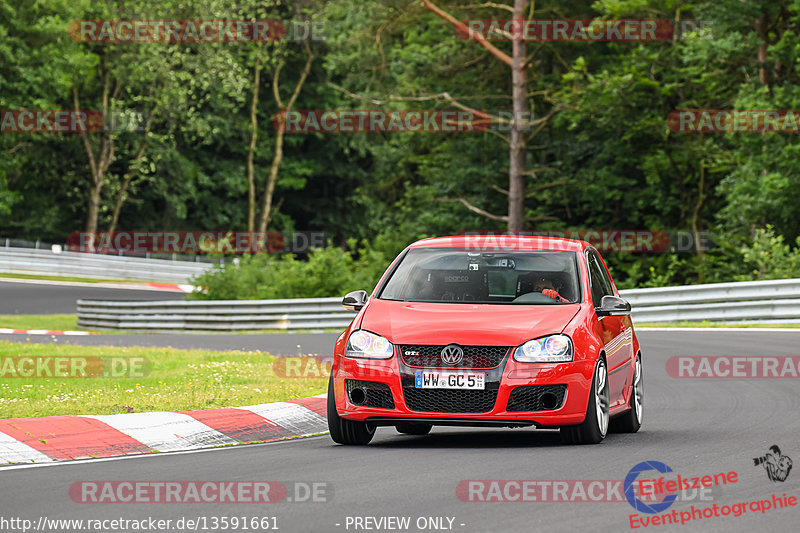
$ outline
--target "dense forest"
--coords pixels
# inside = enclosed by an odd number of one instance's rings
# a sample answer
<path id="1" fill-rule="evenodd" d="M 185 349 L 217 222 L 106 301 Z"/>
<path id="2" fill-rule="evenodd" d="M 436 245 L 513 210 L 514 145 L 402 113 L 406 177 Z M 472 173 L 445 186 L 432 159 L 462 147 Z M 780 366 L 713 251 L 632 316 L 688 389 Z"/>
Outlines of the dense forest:
<path id="1" fill-rule="evenodd" d="M 653 253 L 603 251 L 619 285 L 624 288 L 800 276 L 800 170 L 794 157 L 800 150 L 797 130 L 682 131 L 667 119 L 677 110 L 800 110 L 800 3 L 796 0 L 599 0 L 595 1 L 365 0 L 0 0 L 0 108 L 5 112 L 0 140 L 0 236 L 62 243 L 74 231 L 323 231 L 332 247 L 305 257 L 245 258 L 237 268 L 257 267 L 259 279 L 242 278 L 252 286 L 273 287 L 256 293 L 220 292 L 228 297 L 321 296 L 349 288 L 356 277 L 363 289 L 398 251 L 417 238 L 474 231 L 649 230 L 705 246 L 666 246 Z M 108 20 L 281 21 L 275 38 L 252 41 L 115 42 L 82 33 L 80 22 Z M 286 127 L 286 115 L 297 110 L 466 111 L 482 119 L 482 127 L 464 131 L 330 131 Z M 656 40 L 518 39 L 507 33 L 465 33 L 463 21 L 641 19 L 661 21 Z M 92 110 L 103 123 L 91 132 L 15 131 L 6 121 L 14 110 Z M 338 281 L 309 284 L 301 280 L 336 275 Z M 274 289 L 302 271 L 292 289 Z"/>

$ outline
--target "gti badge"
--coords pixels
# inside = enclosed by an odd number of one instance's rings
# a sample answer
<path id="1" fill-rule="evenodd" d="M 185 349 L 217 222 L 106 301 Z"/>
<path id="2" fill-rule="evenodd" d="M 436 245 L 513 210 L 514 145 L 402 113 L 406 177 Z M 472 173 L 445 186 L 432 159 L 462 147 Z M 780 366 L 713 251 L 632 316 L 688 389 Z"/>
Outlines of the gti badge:
<path id="1" fill-rule="evenodd" d="M 463 358 L 463 349 L 459 346 L 455 344 L 451 344 L 443 348 L 440 355 L 443 363 L 450 365 L 455 365 L 461 362 Z"/>

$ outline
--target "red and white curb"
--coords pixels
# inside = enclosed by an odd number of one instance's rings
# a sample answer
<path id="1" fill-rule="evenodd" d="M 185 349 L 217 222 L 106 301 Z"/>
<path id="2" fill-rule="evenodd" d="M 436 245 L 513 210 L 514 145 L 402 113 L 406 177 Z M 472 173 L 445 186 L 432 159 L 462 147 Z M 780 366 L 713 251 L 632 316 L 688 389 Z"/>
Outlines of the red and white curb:
<path id="1" fill-rule="evenodd" d="M 65 460 L 111 457 L 123 455 L 196 449 L 253 442 L 273 441 L 327 432 L 326 411 L 326 394 L 308 398 L 243 407 L 171 412 L 154 412 L 107 415 L 56 416 L 37 418 L 0 419 L 0 464 L 27 463 L 41 463 Z"/>
<path id="2" fill-rule="evenodd" d="M 188 293 L 193 292 L 194 286 L 187 284 L 181 284 L 154 282 L 126 282 L 122 281 L 118 282 L 84 282 L 48 280 L 8 278 L 0 276 L 0 282 L 42 285 L 65 286 L 118 289 L 141 290 L 168 291 Z"/>
<path id="3" fill-rule="evenodd" d="M 93 332 L 77 331 L 46 330 L 26 330 L 20 329 L 0 328 L 0 334 L 17 334 L 40 335 L 84 335 L 97 334 Z"/>
<path id="4" fill-rule="evenodd" d="M 180 284 L 160 283 L 156 283 L 152 282 L 150 283 L 146 283 L 147 286 L 153 289 L 159 290 L 180 292 L 189 293 L 193 292 L 194 286 L 187 284 Z"/>

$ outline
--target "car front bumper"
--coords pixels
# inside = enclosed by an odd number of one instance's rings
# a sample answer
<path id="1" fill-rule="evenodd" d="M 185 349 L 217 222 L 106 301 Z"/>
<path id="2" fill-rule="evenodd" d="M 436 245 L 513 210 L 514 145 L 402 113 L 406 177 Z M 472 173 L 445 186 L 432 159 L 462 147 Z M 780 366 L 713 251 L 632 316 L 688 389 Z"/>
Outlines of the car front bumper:
<path id="1" fill-rule="evenodd" d="M 565 363 L 517 363 L 509 354 L 502 365 L 494 370 L 460 370 L 464 372 L 478 372 L 495 374 L 497 394 L 491 409 L 481 412 L 459 412 L 451 406 L 444 411 L 416 410 L 409 408 L 404 390 L 414 385 L 409 383 L 408 368 L 400 362 L 396 353 L 392 358 L 386 360 L 354 359 L 337 355 L 334 367 L 334 388 L 338 415 L 345 419 L 370 422 L 376 425 L 391 425 L 404 421 L 415 421 L 431 423 L 436 425 L 489 426 L 517 426 L 556 427 L 579 424 L 585 417 L 595 366 L 595 360 L 581 360 Z M 508 410 L 512 389 L 538 385 L 566 385 L 566 394 L 560 406 L 556 408 L 531 411 Z M 376 383 L 389 388 L 394 408 L 365 406 L 353 403 L 346 389 L 346 380 Z M 425 369 L 429 370 L 452 371 L 454 369 Z"/>

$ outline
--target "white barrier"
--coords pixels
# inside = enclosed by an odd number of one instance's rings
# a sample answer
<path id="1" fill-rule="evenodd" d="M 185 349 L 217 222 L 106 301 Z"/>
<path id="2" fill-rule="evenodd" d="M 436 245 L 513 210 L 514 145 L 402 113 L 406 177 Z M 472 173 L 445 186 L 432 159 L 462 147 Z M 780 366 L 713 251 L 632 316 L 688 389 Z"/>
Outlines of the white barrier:
<path id="1" fill-rule="evenodd" d="M 201 274 L 213 266 L 212 263 L 139 258 L 74 252 L 57 252 L 52 249 L 43 249 L 0 247 L 0 272 L 23 273 L 129 280 L 158 281 L 177 283 L 188 283 L 192 277 Z"/>

